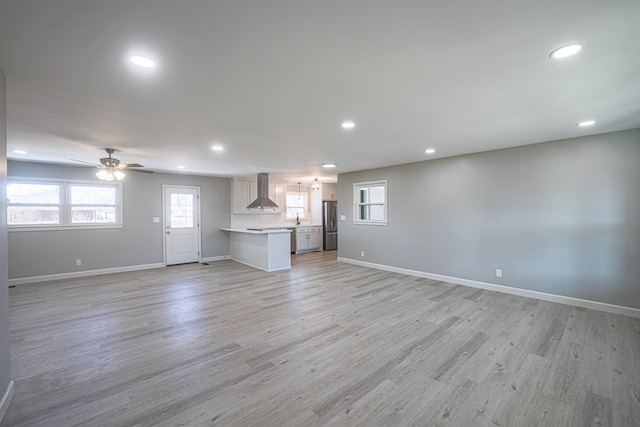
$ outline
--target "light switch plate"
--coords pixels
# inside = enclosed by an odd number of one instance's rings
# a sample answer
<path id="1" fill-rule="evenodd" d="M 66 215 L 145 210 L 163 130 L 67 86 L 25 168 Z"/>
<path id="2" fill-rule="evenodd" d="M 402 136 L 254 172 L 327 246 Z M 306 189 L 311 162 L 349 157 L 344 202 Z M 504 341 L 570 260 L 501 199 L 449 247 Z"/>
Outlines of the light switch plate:
<path id="1" fill-rule="evenodd" d="M 160 222 L 160 218 L 158 217 L 153 217 L 153 221 L 154 223 L 158 223 Z"/>
<path id="2" fill-rule="evenodd" d="M 342 214 L 341 216 L 340 214 L 340 220 L 342 221 L 346 220 L 346 215 Z"/>

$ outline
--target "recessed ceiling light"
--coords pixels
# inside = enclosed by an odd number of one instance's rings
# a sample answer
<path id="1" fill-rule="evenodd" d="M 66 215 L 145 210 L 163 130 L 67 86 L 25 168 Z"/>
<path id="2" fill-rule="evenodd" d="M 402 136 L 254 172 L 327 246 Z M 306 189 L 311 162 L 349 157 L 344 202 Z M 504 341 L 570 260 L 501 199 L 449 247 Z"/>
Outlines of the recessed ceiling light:
<path id="1" fill-rule="evenodd" d="M 334 163 L 325 163 L 321 166 L 324 168 L 335 168 L 337 165 Z"/>
<path id="2" fill-rule="evenodd" d="M 593 120 L 588 120 L 581 122 L 577 124 L 577 126 L 582 127 L 586 127 L 591 126 L 595 124 L 595 121 Z"/>
<path id="3" fill-rule="evenodd" d="M 571 44 L 559 48 L 553 51 L 549 56 L 553 59 L 560 59 L 568 57 L 573 55 L 577 53 L 584 47 L 580 44 Z"/>
<path id="4" fill-rule="evenodd" d="M 185 169 L 185 166 L 181 165 L 179 165 L 178 164 L 177 169 Z"/>
<path id="5" fill-rule="evenodd" d="M 27 152 L 22 150 L 13 150 L 13 153 L 18 154 L 27 154 Z"/>
<path id="6" fill-rule="evenodd" d="M 352 129 L 355 127 L 355 123 L 351 121 L 347 121 L 343 122 L 342 125 L 341 125 L 343 129 Z"/>
<path id="7" fill-rule="evenodd" d="M 429 148 L 425 150 L 425 153 L 428 154 L 433 154 L 435 153 L 435 149 L 431 148 Z"/>
<path id="8" fill-rule="evenodd" d="M 211 147 L 212 150 L 219 152 L 224 151 L 224 147 L 221 145 L 216 144 Z"/>
<path id="9" fill-rule="evenodd" d="M 130 61 L 136 65 L 145 68 L 152 68 L 156 65 L 155 64 L 152 60 L 146 57 L 140 56 L 130 56 Z"/>

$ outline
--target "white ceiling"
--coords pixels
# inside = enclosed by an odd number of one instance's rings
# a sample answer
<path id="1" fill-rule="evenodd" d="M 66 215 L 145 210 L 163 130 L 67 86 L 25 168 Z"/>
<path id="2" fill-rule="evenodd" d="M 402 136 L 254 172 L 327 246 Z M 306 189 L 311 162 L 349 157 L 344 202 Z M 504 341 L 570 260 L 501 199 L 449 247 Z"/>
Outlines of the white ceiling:
<path id="1" fill-rule="evenodd" d="M 184 172 L 218 176 L 251 175 L 261 171 L 295 180 L 333 179 L 337 173 L 640 127 L 640 4 L 639 0 L 563 1 L 552 0 L 436 1 L 280 1 L 110 0 L 106 1 L 32 0 L 2 0 L 2 67 L 7 77 L 8 158 L 73 164 L 70 159 L 97 161 L 106 146 L 121 150 L 116 156 L 125 163 L 141 163 L 150 169 L 180 173 L 175 167 L 185 165 Z M 578 56 L 552 61 L 548 55 L 554 48 L 573 42 L 585 44 Z M 158 63 L 153 72 L 138 69 L 126 59 L 133 53 L 148 55 Z M 575 124 L 588 118 L 598 121 L 592 128 L 579 128 Z M 356 128 L 347 132 L 339 126 L 344 119 L 354 120 Z M 331 172 L 319 167 L 323 162 L 335 162 L 339 166 Z M 218 154 L 209 148 L 216 142 L 224 145 L 225 151 Z M 432 157 L 423 153 L 429 146 L 438 150 Z"/>

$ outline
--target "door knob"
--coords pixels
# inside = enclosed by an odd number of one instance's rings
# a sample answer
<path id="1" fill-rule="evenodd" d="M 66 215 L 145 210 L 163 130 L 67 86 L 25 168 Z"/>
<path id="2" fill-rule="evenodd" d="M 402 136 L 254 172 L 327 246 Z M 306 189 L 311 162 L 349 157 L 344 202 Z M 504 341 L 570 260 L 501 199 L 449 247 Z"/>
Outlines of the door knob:
<path id="1" fill-rule="evenodd" d="M 168 231 L 165 233 L 169 235 L 170 233 L 170 231 Z"/>

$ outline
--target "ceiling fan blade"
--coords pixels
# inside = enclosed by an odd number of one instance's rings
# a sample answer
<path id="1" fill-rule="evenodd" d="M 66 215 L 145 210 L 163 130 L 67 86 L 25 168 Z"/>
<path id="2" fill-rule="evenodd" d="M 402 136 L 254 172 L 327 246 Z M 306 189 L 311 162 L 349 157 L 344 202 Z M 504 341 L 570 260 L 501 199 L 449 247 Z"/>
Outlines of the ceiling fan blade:
<path id="1" fill-rule="evenodd" d="M 151 170 L 142 169 L 128 168 L 122 168 L 122 170 L 130 171 L 135 172 L 151 174 L 155 172 Z"/>
<path id="2" fill-rule="evenodd" d="M 69 159 L 72 161 L 76 162 L 89 164 L 95 166 L 100 166 L 99 164 L 92 162 L 85 161 L 81 160 L 73 159 Z"/>
<path id="3" fill-rule="evenodd" d="M 99 164 L 75 159 L 69 159 L 72 161 L 88 164 L 98 167 L 100 169 L 106 169 L 111 171 L 118 170 L 124 170 L 144 173 L 151 174 L 155 171 L 138 169 L 136 168 L 143 168 L 144 166 L 137 163 L 127 164 L 120 164 L 120 161 L 117 159 L 112 157 L 112 154 L 118 150 L 111 148 L 107 148 L 104 150 L 108 153 L 108 157 L 106 157 L 99 159 L 100 163 Z"/>

